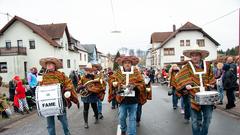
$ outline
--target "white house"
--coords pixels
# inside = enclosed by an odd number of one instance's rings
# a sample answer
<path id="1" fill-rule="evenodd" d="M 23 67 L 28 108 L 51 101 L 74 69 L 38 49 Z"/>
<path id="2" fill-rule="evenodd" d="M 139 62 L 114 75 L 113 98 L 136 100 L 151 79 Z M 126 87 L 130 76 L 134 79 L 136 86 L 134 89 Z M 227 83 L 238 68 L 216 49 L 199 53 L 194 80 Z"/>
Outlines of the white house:
<path id="1" fill-rule="evenodd" d="M 145 61 L 146 65 L 144 65 L 148 68 L 149 68 L 153 65 L 152 52 L 151 54 L 152 50 L 151 52 L 152 48 L 151 48 L 147 50 L 146 55 L 146 63 Z"/>
<path id="2" fill-rule="evenodd" d="M 8 22 L 0 31 L 0 74 L 3 78 L 5 82 L 9 81 L 14 75 L 18 75 L 22 78 L 26 77 L 26 75 L 30 68 L 34 66 L 39 70 L 41 69 L 39 62 L 40 59 L 44 57 L 53 56 L 59 58 L 63 63 L 63 68 L 61 69 L 67 76 L 71 70 L 77 70 L 81 63 L 79 53 L 81 50 L 71 44 L 70 36 L 67 25 L 66 23 L 56 24 L 37 25 L 22 18 L 16 16 Z"/>
<path id="3" fill-rule="evenodd" d="M 80 59 L 79 64 L 79 68 L 82 68 L 86 66 L 88 62 L 88 53 L 86 49 L 79 43 L 81 42 L 76 39 L 72 37 L 71 38 L 71 42 L 72 46 L 73 46 L 78 50 L 79 54 L 79 61 Z"/>
<path id="4" fill-rule="evenodd" d="M 220 44 L 209 35 L 201 28 L 189 22 L 183 25 L 183 26 L 176 30 L 175 25 L 173 25 L 173 31 L 171 32 L 156 32 L 151 35 L 152 53 L 152 58 L 153 62 L 152 66 L 155 66 L 159 68 L 164 66 L 166 64 L 171 64 L 187 60 L 189 59 L 182 55 L 184 50 L 195 49 L 201 49 L 208 50 L 210 53 L 209 57 L 206 58 L 206 60 L 213 60 L 217 59 L 217 48 Z"/>

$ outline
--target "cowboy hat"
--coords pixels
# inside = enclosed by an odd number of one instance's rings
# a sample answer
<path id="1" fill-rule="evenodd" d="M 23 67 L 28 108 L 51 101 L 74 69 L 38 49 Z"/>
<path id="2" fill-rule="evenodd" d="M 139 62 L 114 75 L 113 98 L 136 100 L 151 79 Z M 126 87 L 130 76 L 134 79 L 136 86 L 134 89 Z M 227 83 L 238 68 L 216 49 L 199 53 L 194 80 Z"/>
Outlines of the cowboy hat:
<path id="1" fill-rule="evenodd" d="M 196 49 L 194 50 L 187 50 L 183 51 L 183 55 L 187 57 L 191 58 L 191 55 L 194 53 L 200 53 L 202 58 L 205 58 L 209 56 L 209 51 L 205 50 Z"/>
<path id="2" fill-rule="evenodd" d="M 40 59 L 40 65 L 44 68 L 46 69 L 46 65 L 48 62 L 53 63 L 55 64 L 56 68 L 57 69 L 62 68 L 62 62 L 58 59 L 54 57 L 46 57 L 48 58 L 44 58 Z"/>
<path id="3" fill-rule="evenodd" d="M 120 57 L 116 59 L 116 61 L 119 65 L 123 65 L 123 62 L 126 61 L 130 61 L 132 64 L 133 65 L 135 66 L 136 65 L 139 63 L 139 58 L 138 58 L 135 56 L 120 56 Z"/>
<path id="4" fill-rule="evenodd" d="M 88 63 L 84 68 L 85 71 L 92 71 L 93 69 L 93 65 L 90 63 Z"/>

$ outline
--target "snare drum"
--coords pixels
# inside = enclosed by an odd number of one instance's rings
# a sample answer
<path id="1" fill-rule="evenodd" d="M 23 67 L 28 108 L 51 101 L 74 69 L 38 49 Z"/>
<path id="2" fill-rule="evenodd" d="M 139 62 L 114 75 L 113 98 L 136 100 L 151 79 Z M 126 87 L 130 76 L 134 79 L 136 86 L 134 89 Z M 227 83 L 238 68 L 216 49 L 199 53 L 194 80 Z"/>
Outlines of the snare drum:
<path id="1" fill-rule="evenodd" d="M 36 99 L 37 109 L 39 116 L 45 117 L 52 116 L 63 115 L 64 111 L 64 109 L 63 105 L 61 89 L 60 84 L 52 84 L 54 85 L 38 86 L 36 89 Z"/>
<path id="2" fill-rule="evenodd" d="M 219 99 L 219 93 L 215 91 L 203 91 L 205 92 L 200 92 L 196 93 L 195 97 L 195 101 L 200 105 L 214 105 Z"/>

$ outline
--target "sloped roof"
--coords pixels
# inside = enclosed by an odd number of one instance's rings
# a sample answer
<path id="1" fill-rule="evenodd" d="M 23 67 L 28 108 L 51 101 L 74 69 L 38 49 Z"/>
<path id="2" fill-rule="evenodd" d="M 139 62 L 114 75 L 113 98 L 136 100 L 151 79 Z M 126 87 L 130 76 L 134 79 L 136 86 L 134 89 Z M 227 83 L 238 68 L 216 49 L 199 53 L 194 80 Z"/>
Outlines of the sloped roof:
<path id="1" fill-rule="evenodd" d="M 86 49 L 88 53 L 93 53 L 95 48 L 96 48 L 96 45 L 94 44 L 83 44 L 82 46 Z"/>
<path id="2" fill-rule="evenodd" d="M 183 31 L 198 31 L 202 33 L 202 34 L 208 38 L 217 46 L 221 45 L 209 35 L 204 31 L 203 30 L 203 29 L 195 25 L 190 22 L 185 23 L 182 27 L 181 27 L 174 32 L 170 33 L 169 33 L 168 38 L 165 33 L 165 35 L 164 34 L 158 35 L 160 34 L 154 36 L 163 36 L 164 35 L 164 36 L 165 37 L 161 37 L 162 39 L 166 39 L 160 43 L 162 43 L 160 47 L 156 48 L 157 49 L 161 48 L 162 47 L 169 41 L 173 38 L 179 33 Z M 152 42 L 152 36 L 151 38 L 151 44 Z M 160 39 L 161 38 L 159 37 L 156 39 Z"/>
<path id="3" fill-rule="evenodd" d="M 47 34 L 46 31 L 45 31 L 40 27 L 37 25 L 24 19 L 17 16 L 14 16 L 0 31 L 0 35 L 4 35 L 2 34 L 16 21 L 22 22 L 24 24 L 32 30 L 33 30 L 33 32 L 37 34 L 48 42 L 49 42 L 49 44 L 56 47 L 60 47 L 60 46 L 56 41 L 52 40 L 52 37 Z"/>
<path id="4" fill-rule="evenodd" d="M 151 38 L 151 42 L 150 40 L 151 45 L 153 43 L 161 43 L 165 41 L 173 32 L 156 32 L 152 33 Z"/>
<path id="5" fill-rule="evenodd" d="M 88 51 L 79 43 L 81 42 L 79 41 L 72 36 L 71 37 L 71 43 L 74 43 L 75 44 L 74 48 L 75 46 L 78 50 L 86 52 Z M 77 44 L 78 42 L 79 44 Z"/>
<path id="6" fill-rule="evenodd" d="M 52 36 L 52 39 L 60 39 L 62 37 L 67 26 L 67 24 L 65 23 L 60 23 L 58 24 L 52 24 L 38 25 L 41 29 L 45 31 L 51 38 Z"/>

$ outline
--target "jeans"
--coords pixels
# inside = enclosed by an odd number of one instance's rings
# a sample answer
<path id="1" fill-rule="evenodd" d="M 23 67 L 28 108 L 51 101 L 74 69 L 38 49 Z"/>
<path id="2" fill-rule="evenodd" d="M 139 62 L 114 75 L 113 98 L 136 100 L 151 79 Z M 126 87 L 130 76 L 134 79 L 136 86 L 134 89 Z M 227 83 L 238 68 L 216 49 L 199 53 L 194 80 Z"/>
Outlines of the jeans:
<path id="1" fill-rule="evenodd" d="M 175 88 L 173 88 L 172 91 L 172 99 L 173 107 L 177 107 L 178 101 L 178 97 L 177 97 Z"/>
<path id="2" fill-rule="evenodd" d="M 127 130 L 128 134 L 129 135 L 136 135 L 136 113 L 138 104 L 121 104 L 119 108 L 119 119 L 120 127 L 122 132 L 126 132 Z M 126 119 L 128 115 L 129 117 L 129 124 L 127 128 L 127 126 Z"/>
<path id="3" fill-rule="evenodd" d="M 99 99 L 97 103 L 98 113 L 102 113 L 102 101 Z"/>
<path id="4" fill-rule="evenodd" d="M 65 112 L 63 115 L 61 115 L 57 116 L 58 120 L 61 122 L 64 133 L 64 135 L 70 135 L 69 127 L 68 126 L 68 122 L 67 117 Z M 49 135 L 56 135 L 55 124 L 54 116 L 50 116 L 48 117 L 47 118 L 47 128 Z"/>
<path id="5" fill-rule="evenodd" d="M 140 122 L 141 121 L 142 109 L 142 105 L 140 104 L 139 103 L 137 107 L 136 118 L 136 122 Z"/>
<path id="6" fill-rule="evenodd" d="M 191 114 L 191 105 L 189 95 L 184 95 L 183 94 L 182 99 L 184 106 L 184 113 L 185 111 L 184 115 L 184 119 L 189 120 L 190 120 Z"/>
<path id="7" fill-rule="evenodd" d="M 211 105 L 203 105 L 202 104 L 201 109 L 199 112 L 195 110 L 191 109 L 192 128 L 192 131 L 193 135 L 207 135 L 208 133 L 208 129 L 212 118 L 213 106 Z"/>
<path id="8" fill-rule="evenodd" d="M 219 92 L 220 102 L 223 102 L 224 97 L 224 93 L 223 86 L 219 85 L 217 85 L 217 91 Z"/>

